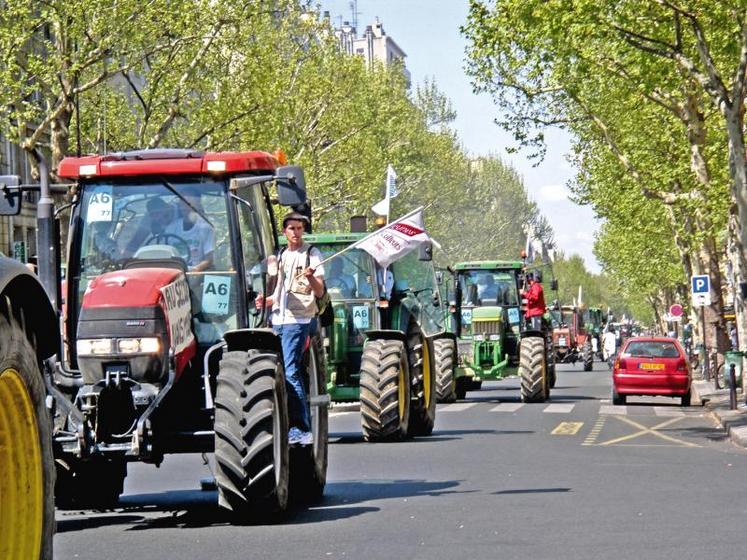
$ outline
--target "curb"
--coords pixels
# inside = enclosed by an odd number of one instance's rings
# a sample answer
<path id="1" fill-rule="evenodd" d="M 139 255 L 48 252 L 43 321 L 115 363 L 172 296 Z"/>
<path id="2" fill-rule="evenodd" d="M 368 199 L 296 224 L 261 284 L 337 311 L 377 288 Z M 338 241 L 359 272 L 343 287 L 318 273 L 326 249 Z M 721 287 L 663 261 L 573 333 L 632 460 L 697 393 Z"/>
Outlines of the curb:
<path id="1" fill-rule="evenodd" d="M 729 404 L 729 390 L 715 390 L 713 383 L 702 381 L 694 381 L 692 385 L 693 401 L 698 402 L 709 412 L 724 429 L 732 442 L 737 445 L 747 449 L 747 408 L 743 402 L 739 403 L 737 410 L 731 410 Z"/>

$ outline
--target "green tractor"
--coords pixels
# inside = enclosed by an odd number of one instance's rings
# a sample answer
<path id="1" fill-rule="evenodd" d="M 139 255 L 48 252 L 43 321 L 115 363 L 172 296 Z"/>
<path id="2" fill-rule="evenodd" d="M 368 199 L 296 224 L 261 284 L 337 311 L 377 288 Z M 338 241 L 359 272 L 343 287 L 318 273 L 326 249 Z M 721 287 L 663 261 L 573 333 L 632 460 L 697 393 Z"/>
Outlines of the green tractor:
<path id="1" fill-rule="evenodd" d="M 593 352 L 599 360 L 603 360 L 602 343 L 602 335 L 605 327 L 604 314 L 601 308 L 591 307 L 586 310 L 585 317 L 586 329 L 588 333 L 590 333 L 592 344 L 592 348 Z"/>
<path id="2" fill-rule="evenodd" d="M 454 294 L 453 303 L 459 354 L 455 385 L 456 397 L 462 400 L 468 390 L 479 390 L 483 380 L 498 380 L 518 374 L 521 379 L 521 401 L 526 402 L 543 402 L 548 399 L 556 378 L 554 362 L 552 358 L 552 340 L 546 319 L 531 321 L 525 321 L 520 292 L 524 282 L 525 267 L 521 261 L 478 261 L 456 264 L 454 272 Z"/>
<path id="3" fill-rule="evenodd" d="M 387 271 L 382 271 L 370 255 L 359 249 L 348 250 L 325 264 L 325 281 L 332 300 L 334 323 L 324 328 L 324 342 L 327 358 L 327 390 L 333 402 L 360 402 L 361 421 L 364 438 L 368 441 L 390 440 L 431 434 L 435 422 L 437 380 L 453 376 L 456 359 L 456 337 L 444 329 L 444 315 L 432 264 L 430 246 L 412 252 L 391 265 Z M 323 233 L 304 236 L 306 240 L 320 250 L 326 259 L 367 235 L 362 233 L 336 234 Z"/>

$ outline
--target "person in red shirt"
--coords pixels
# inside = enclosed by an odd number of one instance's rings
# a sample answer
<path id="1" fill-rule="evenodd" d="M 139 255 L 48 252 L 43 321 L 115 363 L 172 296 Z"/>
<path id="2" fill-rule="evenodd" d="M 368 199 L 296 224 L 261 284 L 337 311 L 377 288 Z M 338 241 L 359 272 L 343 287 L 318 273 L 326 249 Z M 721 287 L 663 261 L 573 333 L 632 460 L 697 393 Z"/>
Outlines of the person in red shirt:
<path id="1" fill-rule="evenodd" d="M 541 320 L 546 311 L 546 307 L 542 285 L 536 281 L 534 274 L 530 272 L 526 276 L 528 287 L 524 294 L 527 303 L 527 307 L 525 315 L 526 320 L 535 328 L 539 330 L 541 324 Z"/>

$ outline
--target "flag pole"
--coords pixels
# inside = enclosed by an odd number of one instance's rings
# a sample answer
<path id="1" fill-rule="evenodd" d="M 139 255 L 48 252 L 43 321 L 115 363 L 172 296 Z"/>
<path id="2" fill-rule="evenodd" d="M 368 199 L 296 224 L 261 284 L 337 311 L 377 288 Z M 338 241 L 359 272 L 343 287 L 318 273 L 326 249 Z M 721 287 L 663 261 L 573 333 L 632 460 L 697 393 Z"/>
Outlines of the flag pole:
<path id="1" fill-rule="evenodd" d="M 318 267 L 344 253 L 356 248 L 356 246 L 360 244 L 393 225 L 394 224 L 388 224 L 377 230 L 370 233 L 361 239 L 328 257 L 319 262 L 316 267 Z M 398 219 L 396 222 L 407 219 L 418 212 L 424 209 L 423 205 L 419 207 Z M 299 278 L 304 274 L 301 274 L 295 277 Z"/>

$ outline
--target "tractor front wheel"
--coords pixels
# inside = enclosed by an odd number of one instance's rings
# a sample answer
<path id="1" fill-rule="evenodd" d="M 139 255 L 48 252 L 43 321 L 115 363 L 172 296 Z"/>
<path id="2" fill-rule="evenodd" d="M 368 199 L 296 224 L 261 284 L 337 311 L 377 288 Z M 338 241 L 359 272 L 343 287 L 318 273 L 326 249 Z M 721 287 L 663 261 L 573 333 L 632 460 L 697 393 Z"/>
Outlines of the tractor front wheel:
<path id="1" fill-rule="evenodd" d="M 370 340 L 365 343 L 361 361 L 360 384 L 360 406 L 362 430 L 365 440 L 374 441 L 403 439 L 407 436 L 410 413 L 410 377 L 405 346 L 400 340 Z"/>
<path id="2" fill-rule="evenodd" d="M 593 370 L 593 360 L 594 356 L 592 346 L 590 339 L 587 339 L 584 345 L 583 350 L 583 367 L 584 371 L 588 372 Z"/>
<path id="3" fill-rule="evenodd" d="M 520 356 L 519 373 L 521 381 L 521 400 L 526 403 L 543 402 L 549 398 L 549 387 L 545 355 L 544 340 L 538 337 L 521 338 L 520 345 Z"/>
<path id="4" fill-rule="evenodd" d="M 456 350 L 454 341 L 445 337 L 444 339 L 437 339 L 433 342 L 434 354 L 434 362 L 436 382 L 436 389 L 437 401 L 441 403 L 454 403 L 457 397 L 455 379 L 454 375 L 455 371 L 455 360 Z"/>
<path id="5" fill-rule="evenodd" d="M 280 515 L 287 508 L 289 480 L 288 418 L 285 377 L 280 356 L 276 353 L 250 350 L 225 352 L 220 364 L 215 401 L 215 445 L 216 481 L 220 506 L 230 510 L 237 516 L 244 519 L 254 514 L 264 517 Z"/>

